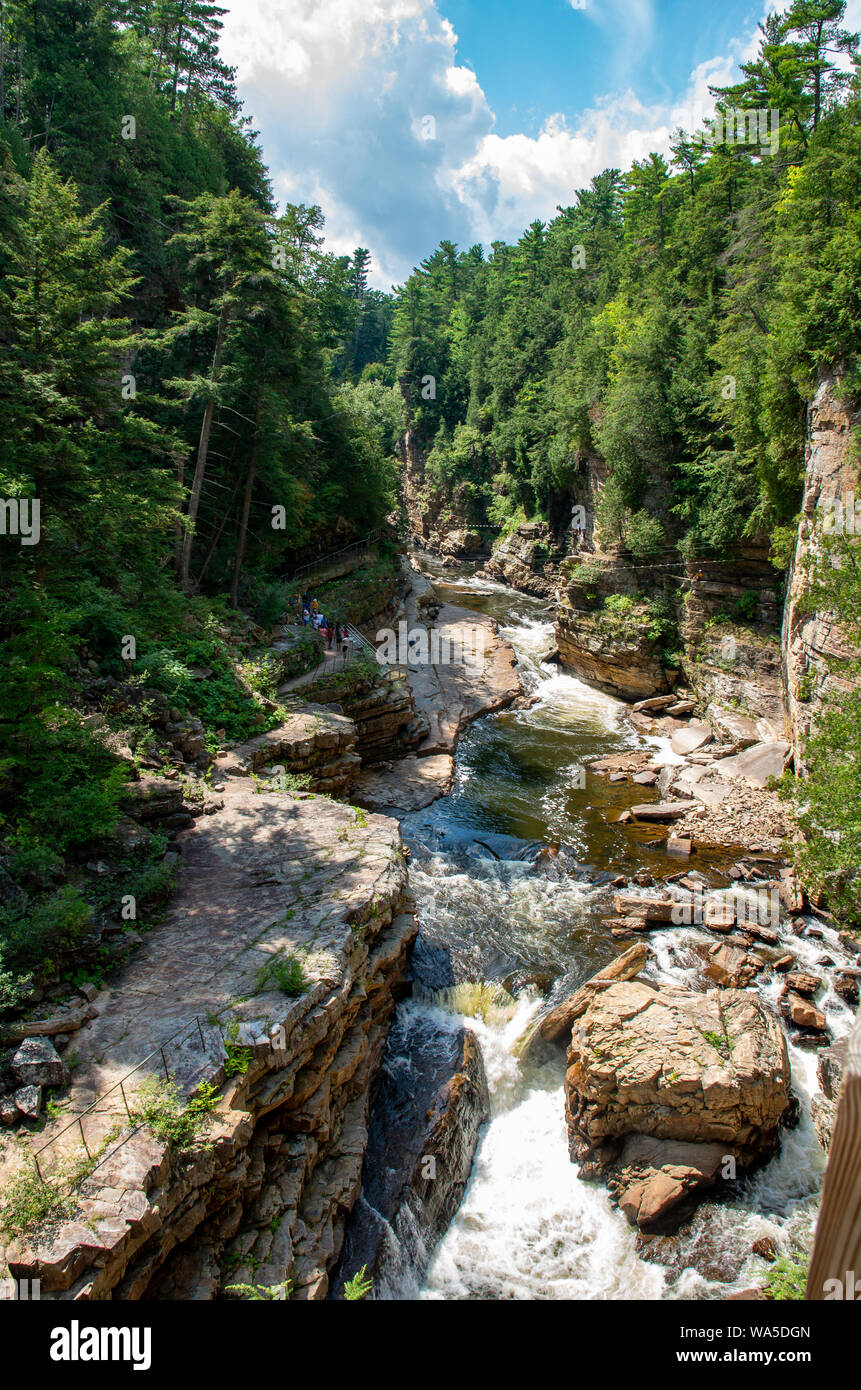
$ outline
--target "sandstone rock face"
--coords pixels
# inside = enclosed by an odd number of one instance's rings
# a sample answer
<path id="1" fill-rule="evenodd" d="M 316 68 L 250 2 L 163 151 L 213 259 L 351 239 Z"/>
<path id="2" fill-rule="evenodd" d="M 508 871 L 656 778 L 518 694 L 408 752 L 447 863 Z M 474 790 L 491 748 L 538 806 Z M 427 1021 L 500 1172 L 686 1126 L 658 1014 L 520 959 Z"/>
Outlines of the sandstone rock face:
<path id="1" fill-rule="evenodd" d="M 214 766 L 215 778 L 222 780 L 229 777 L 247 777 L 252 774 L 268 775 L 274 767 L 282 767 L 288 775 L 305 777 L 309 791 L 342 795 L 350 788 L 358 775 L 361 759 L 355 751 L 356 729 L 350 720 L 323 706 L 312 704 L 300 713 L 291 714 L 283 724 L 219 756 Z"/>
<path id="2" fill-rule="evenodd" d="M 380 768 L 374 766 L 362 771 L 354 796 L 358 804 L 388 812 L 421 809 L 448 791 L 454 772 L 453 755 L 462 730 L 476 718 L 511 704 L 522 691 L 514 650 L 500 638 L 496 622 L 485 615 L 440 602 L 430 581 L 407 561 L 404 566 L 408 589 L 401 618 L 408 632 L 427 625 L 431 617 L 442 655 L 470 653 L 472 659 L 428 661 L 409 667 L 407 678 L 417 715 L 425 720 L 426 732 L 411 756 Z"/>
<path id="3" fill-rule="evenodd" d="M 566 1073 L 566 1109 L 572 1158 L 579 1161 L 581 1176 L 595 1178 L 614 1171 L 617 1191 L 628 1185 L 623 1146 L 632 1135 L 696 1146 L 718 1146 L 722 1154 L 734 1157 L 742 1169 L 767 1158 L 776 1148 L 780 1123 L 790 1103 L 790 1069 L 786 1045 L 778 1020 L 765 1010 L 754 993 L 731 989 L 701 993 L 635 981 L 617 983 L 597 995 L 574 1028 Z M 710 1151 L 696 1164 L 688 1151 L 680 1164 L 664 1158 L 654 1172 L 678 1166 L 700 1171 L 700 1178 L 664 1172 L 661 1202 L 655 1192 L 646 1202 L 645 1225 L 651 1225 L 703 1183 L 714 1180 L 714 1154 Z M 646 1181 L 643 1162 L 638 1158 L 636 1182 Z M 646 1197 L 641 1192 L 635 1205 L 638 1212 Z"/>
<path id="4" fill-rule="evenodd" d="M 474 1034 L 467 1029 L 442 1029 L 431 1015 L 408 1009 L 401 1011 L 392 1028 L 371 1112 L 361 1200 L 356 1204 L 347 1227 L 343 1251 L 330 1296 L 340 1297 L 344 1281 L 365 1265 L 374 1282 L 371 1298 L 416 1297 L 434 1249 L 458 1208 L 469 1176 L 480 1128 L 489 1116 L 489 1099 L 481 1052 Z"/>
<path id="5" fill-rule="evenodd" d="M 784 693 L 787 735 L 797 751 L 823 698 L 854 687 L 839 674 L 839 662 L 851 654 L 838 627 L 827 613 L 803 611 L 803 600 L 809 586 L 809 569 L 813 556 L 815 526 L 822 524 L 838 503 L 844 506 L 847 498 L 858 492 L 857 466 L 851 462 L 852 429 L 859 425 L 859 415 L 852 415 L 838 399 L 839 380 L 830 374 L 823 375 L 808 410 L 804 498 L 794 558 L 789 571 L 782 632 Z M 835 659 L 838 667 L 832 670 Z"/>
<path id="6" fill-rule="evenodd" d="M 40 1278 L 43 1299 L 214 1298 L 227 1282 L 276 1284 L 292 1278 L 299 1299 L 323 1299 L 340 1250 L 346 1219 L 360 1189 L 371 1088 L 381 1060 L 396 1000 L 406 988 L 407 957 L 416 929 L 397 823 L 321 798 L 255 792 L 249 777 L 228 777 L 223 811 L 182 832 L 183 872 L 164 919 L 114 977 L 100 999 L 100 1013 L 81 1028 L 75 1043 L 80 1062 L 72 1073 L 69 1115 L 81 1114 L 155 1050 L 154 1059 L 125 1084 L 130 1098 L 146 1073 L 161 1068 L 160 1047 L 184 1097 L 206 1080 L 218 1088 L 218 1103 L 200 1143 L 180 1155 L 146 1128 L 113 1130 L 123 1113 L 118 1091 L 84 1121 L 91 1150 L 107 1145 L 93 1173 L 78 1188 L 75 1218 L 12 1240 L 2 1253 L 17 1278 Z M 45 1172 L 83 1155 L 66 1114 L 38 1136 L 39 1145 L 56 1135 L 58 1147 L 40 1158 Z M 297 997 L 284 993 L 269 968 L 288 955 L 300 960 L 306 985 Z M 248 1048 L 247 1069 L 226 1078 L 225 1034 L 238 1025 L 237 1046 Z M 27 1156 L 7 1148 L 0 1156 L 0 1182 Z M 38 1113 L 38 1087 L 24 1087 L 14 1098 Z"/>
<path id="7" fill-rule="evenodd" d="M 827 1151 L 830 1147 L 848 1054 L 848 1037 L 843 1037 L 819 1053 L 817 1061 L 817 1076 L 821 1090 L 814 1095 L 811 1106 L 813 1122 L 822 1147 Z"/>
<path id="8" fill-rule="evenodd" d="M 609 628 L 599 615 L 586 613 L 569 607 L 559 609 L 556 628 L 556 640 L 562 666 L 596 688 L 623 700 L 637 701 L 668 691 L 668 683 L 657 644 L 650 638 L 644 629 L 635 635 L 618 633 Z"/>
<path id="9" fill-rule="evenodd" d="M 426 478 L 426 455 L 414 430 L 410 428 L 406 432 L 400 447 L 400 452 L 404 462 L 403 475 L 403 496 L 411 535 L 419 546 L 429 551 L 454 557 L 465 554 L 475 554 L 486 548 L 489 554 L 489 532 L 477 532 L 472 529 L 470 518 L 449 496 L 430 487 Z"/>
<path id="10" fill-rule="evenodd" d="M 490 578 L 537 597 L 550 598 L 554 596 L 558 578 L 555 565 L 546 562 L 547 558 L 558 550 L 557 542 L 546 522 L 522 524 L 494 549 L 493 555 L 484 567 L 483 573 Z"/>

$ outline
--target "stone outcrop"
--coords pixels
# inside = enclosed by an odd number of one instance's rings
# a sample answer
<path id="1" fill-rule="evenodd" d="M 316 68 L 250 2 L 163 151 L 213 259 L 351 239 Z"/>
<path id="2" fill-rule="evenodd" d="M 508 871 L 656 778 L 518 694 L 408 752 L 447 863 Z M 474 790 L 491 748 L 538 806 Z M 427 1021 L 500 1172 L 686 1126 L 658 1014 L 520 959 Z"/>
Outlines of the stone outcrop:
<path id="1" fill-rule="evenodd" d="M 787 595 L 782 632 L 784 697 L 788 735 L 797 751 L 810 726 L 821 700 L 855 687 L 839 674 L 839 662 L 852 654 L 832 615 L 821 611 L 809 611 L 804 602 L 810 584 L 810 568 L 815 556 L 816 532 L 826 524 L 834 526 L 850 521 L 857 535 L 858 522 L 853 498 L 861 496 L 857 463 L 852 461 L 852 432 L 861 422 L 861 413 L 852 414 L 838 398 L 840 382 L 834 375 L 823 375 L 808 409 L 804 491 L 801 522 L 787 582 Z"/>
<path id="2" fill-rule="evenodd" d="M 371 1112 L 369 1142 L 365 1160 L 361 1198 L 350 1216 L 338 1273 L 333 1282 L 333 1296 L 337 1297 L 344 1281 L 365 1265 L 374 1284 L 372 1298 L 416 1297 L 435 1246 L 457 1210 L 469 1176 L 480 1128 L 489 1117 L 489 1097 L 480 1047 L 471 1030 L 442 1028 L 432 1014 L 406 1009 L 400 1011 L 392 1029 Z"/>
<path id="3" fill-rule="evenodd" d="M 402 492 L 411 538 L 422 548 L 431 552 L 454 557 L 466 554 L 474 555 L 489 549 L 489 531 L 476 531 L 473 527 L 467 502 L 460 502 L 457 497 L 434 488 L 426 476 L 426 453 L 414 429 L 408 428 L 399 449 L 403 459 Z"/>
<path id="4" fill-rule="evenodd" d="M 780 1124 L 790 1105 L 790 1069 L 786 1045 L 778 1020 L 764 1008 L 755 994 L 740 990 L 713 990 L 703 993 L 634 981 L 616 983 L 597 994 L 575 1026 L 568 1055 L 565 1089 L 570 1148 L 584 1178 L 612 1177 L 617 1197 L 634 1185 L 637 1189 L 626 1209 L 646 1229 L 677 1218 L 684 1199 L 715 1179 L 717 1151 L 734 1159 L 740 1171 L 768 1158 L 777 1147 Z M 629 1142 L 645 1137 L 663 1142 L 658 1155 L 647 1161 L 639 1143 L 633 1159 Z M 683 1154 L 670 1146 L 685 1145 Z"/>
<path id="5" fill-rule="evenodd" d="M 454 774 L 454 753 L 463 728 L 481 716 L 512 704 L 522 690 L 513 649 L 499 637 L 496 621 L 475 611 L 440 603 L 430 581 L 410 564 L 404 563 L 408 586 L 401 622 L 407 633 L 433 626 L 440 652 L 450 656 L 469 653 L 470 660 L 434 659 L 409 665 L 407 677 L 418 715 L 427 721 L 427 732 L 410 757 L 362 770 L 354 797 L 360 805 L 387 812 L 421 809 L 448 791 Z"/>
<path id="6" fill-rule="evenodd" d="M 496 547 L 480 574 L 536 597 L 553 599 L 558 585 L 558 571 L 550 559 L 558 551 L 558 544 L 547 522 L 521 524 Z"/>
<path id="7" fill-rule="evenodd" d="M 356 731 L 351 721 L 323 706 L 309 705 L 307 709 L 290 715 L 285 723 L 234 748 L 217 759 L 214 768 L 215 780 L 261 774 L 278 765 L 289 775 L 304 778 L 309 791 L 339 796 L 345 794 L 357 777 L 361 760 L 355 751 Z"/>
<path id="8" fill-rule="evenodd" d="M 356 730 L 355 749 L 363 766 L 402 756 L 422 742 L 429 732 L 429 723 L 426 713 L 417 710 L 413 691 L 408 681 L 381 675 L 377 678 L 358 679 L 354 685 L 343 688 L 309 685 L 303 692 L 305 698 L 335 707 L 352 721 Z"/>
<path id="9" fill-rule="evenodd" d="M 812 1097 L 811 1112 L 817 1135 L 824 1149 L 829 1149 L 833 1132 L 848 1054 L 848 1037 L 843 1037 L 819 1053 L 817 1060 L 817 1078 L 821 1089 Z"/>
<path id="10" fill-rule="evenodd" d="M 622 630 L 607 621 L 603 614 L 586 612 L 564 605 L 559 610 L 556 627 L 556 641 L 562 666 L 589 684 L 619 699 L 634 701 L 668 691 L 669 685 L 657 643 L 649 636 L 644 622 L 636 630 L 629 624 Z"/>
<path id="11" fill-rule="evenodd" d="M 255 792 L 247 777 L 228 778 L 222 811 L 179 835 L 185 863 L 178 891 L 162 923 L 95 999 L 95 1016 L 78 1031 L 68 1110 L 61 1120 L 50 1120 L 37 1142 L 58 1141 L 41 1159 L 43 1171 L 63 1189 L 72 1164 L 83 1158 L 76 1127 L 58 1133 L 82 1114 L 89 1148 L 100 1157 L 94 1171 L 74 1188 L 74 1213 L 53 1226 L 12 1236 L 3 1253 L 15 1278 L 40 1278 L 43 1299 L 211 1298 L 228 1283 L 273 1284 L 292 1279 L 298 1298 L 324 1298 L 349 1211 L 359 1192 L 371 1086 L 382 1056 L 395 999 L 405 986 L 407 954 L 416 931 L 397 824 L 321 798 Z M 218 1091 L 215 1109 L 197 1141 L 180 1151 L 150 1129 L 130 1127 L 117 1083 L 148 1056 L 150 1060 L 124 1086 L 134 1114 L 142 1078 L 167 1065 L 184 1098 L 209 1081 Z M 18 1165 L 27 1161 L 27 1137 L 0 1159 L 4 1191 Z M 302 970 L 300 986 L 284 993 L 278 967 L 292 961 Z"/>

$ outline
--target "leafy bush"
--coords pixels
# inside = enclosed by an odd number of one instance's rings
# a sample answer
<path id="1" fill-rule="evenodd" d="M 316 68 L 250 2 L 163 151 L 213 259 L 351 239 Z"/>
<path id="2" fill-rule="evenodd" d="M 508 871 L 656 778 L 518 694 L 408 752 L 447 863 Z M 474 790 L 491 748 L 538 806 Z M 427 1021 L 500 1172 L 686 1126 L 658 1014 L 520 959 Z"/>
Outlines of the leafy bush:
<path id="1" fill-rule="evenodd" d="M 352 1278 L 344 1283 L 344 1301 L 358 1301 L 364 1299 L 371 1290 L 373 1286 L 372 1280 L 367 1277 L 367 1266 L 363 1265 Z"/>
<path id="2" fill-rule="evenodd" d="M 9 1234 L 29 1232 L 49 1224 L 62 1221 L 72 1216 L 76 1208 L 76 1197 L 62 1186 L 51 1181 L 42 1181 L 34 1168 L 23 1168 L 4 1183 L 2 1205 L 0 1209 L 0 1228 Z"/>

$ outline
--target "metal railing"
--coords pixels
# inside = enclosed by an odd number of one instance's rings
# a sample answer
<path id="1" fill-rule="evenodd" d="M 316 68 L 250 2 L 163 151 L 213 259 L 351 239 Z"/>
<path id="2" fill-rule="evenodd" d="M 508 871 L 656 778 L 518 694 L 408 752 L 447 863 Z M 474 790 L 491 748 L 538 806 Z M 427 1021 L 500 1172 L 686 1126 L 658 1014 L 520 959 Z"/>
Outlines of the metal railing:
<path id="1" fill-rule="evenodd" d="M 200 1017 L 195 1015 L 192 1019 L 163 1041 L 138 1063 L 97 1097 L 90 1105 L 36 1150 L 32 1154 L 37 1174 L 42 1184 L 46 1182 L 39 1160 L 41 1156 L 58 1143 L 70 1131 L 78 1129 L 83 1146 L 88 1158 L 92 1160 L 94 1156 L 88 1144 L 83 1122 L 86 1116 L 105 1112 L 100 1110 L 106 1099 L 116 1091 L 120 1092 L 126 1117 L 131 1124 L 135 1125 L 135 1117 L 125 1088 L 126 1082 L 155 1058 L 160 1058 L 168 1083 L 178 1075 L 176 1067 L 172 1077 L 165 1050 L 197 1032 L 199 1036 L 204 1060 L 208 1058 L 207 1046 Z M 121 1138 L 110 1150 L 112 1154 L 144 1126 L 139 1122 L 132 1131 Z M 219 1023 L 211 1024 L 206 1024 L 217 1032 L 226 1056 L 225 1036 Z M 122 1109 L 113 1113 L 122 1114 Z"/>
<path id="2" fill-rule="evenodd" d="M 318 557 L 293 571 L 286 581 L 291 584 L 303 579 L 311 579 L 315 570 L 323 569 L 364 552 L 382 536 L 382 531 L 378 529 L 365 537 L 337 550 Z"/>

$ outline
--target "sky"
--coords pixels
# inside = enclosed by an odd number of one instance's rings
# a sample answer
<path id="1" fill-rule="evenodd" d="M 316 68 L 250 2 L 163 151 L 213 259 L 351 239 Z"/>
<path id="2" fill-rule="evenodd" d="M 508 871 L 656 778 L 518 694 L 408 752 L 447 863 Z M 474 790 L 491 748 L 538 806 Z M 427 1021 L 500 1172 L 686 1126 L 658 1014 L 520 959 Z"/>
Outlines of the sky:
<path id="1" fill-rule="evenodd" d="M 548 220 L 604 167 L 626 168 L 653 150 L 667 153 L 673 129 L 695 130 L 712 109 L 708 88 L 735 80 L 739 63 L 757 51 L 758 23 L 774 5 L 760 0 L 358 0 L 220 0 L 225 7 L 222 57 L 236 67 L 239 93 L 257 131 L 279 203 L 318 203 L 326 217 L 326 248 L 341 255 L 363 245 L 372 252 L 371 284 L 386 290 L 399 283 L 446 237 L 464 247 L 518 238 L 533 219 Z M 846 27 L 861 29 L 861 0 L 848 0 Z"/>

